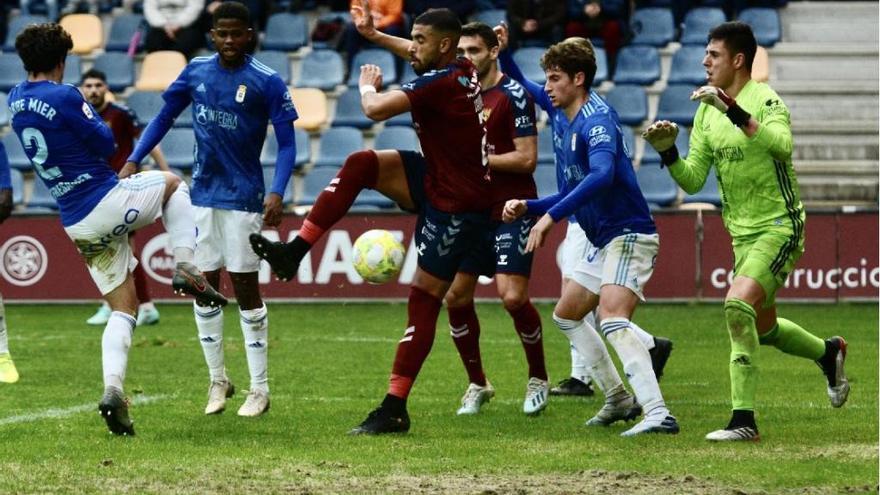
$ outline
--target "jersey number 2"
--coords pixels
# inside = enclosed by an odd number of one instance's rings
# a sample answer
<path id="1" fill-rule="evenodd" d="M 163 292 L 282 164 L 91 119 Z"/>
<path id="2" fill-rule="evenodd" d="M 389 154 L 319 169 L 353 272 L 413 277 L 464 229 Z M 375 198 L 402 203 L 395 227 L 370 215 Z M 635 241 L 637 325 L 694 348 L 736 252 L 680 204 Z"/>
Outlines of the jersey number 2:
<path id="1" fill-rule="evenodd" d="M 28 127 L 24 129 L 21 136 L 25 149 L 28 150 L 35 147 L 37 151 L 30 160 L 40 177 L 46 180 L 56 179 L 62 176 L 59 167 L 52 167 L 45 170 L 43 166 L 48 158 L 48 149 L 46 141 L 41 131 L 35 128 Z"/>

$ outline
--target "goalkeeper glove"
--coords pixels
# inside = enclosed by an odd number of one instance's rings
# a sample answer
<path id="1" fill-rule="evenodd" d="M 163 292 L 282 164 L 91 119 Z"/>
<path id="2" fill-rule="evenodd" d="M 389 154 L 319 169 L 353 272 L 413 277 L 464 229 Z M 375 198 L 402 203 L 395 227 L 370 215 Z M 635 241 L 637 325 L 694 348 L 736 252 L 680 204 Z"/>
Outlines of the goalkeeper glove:
<path id="1" fill-rule="evenodd" d="M 745 127 L 752 116 L 740 107 L 739 107 L 734 98 L 732 98 L 719 88 L 711 86 L 703 86 L 692 93 L 690 99 L 694 101 L 698 101 L 714 107 L 727 115 L 730 120 L 738 127 Z"/>
<path id="2" fill-rule="evenodd" d="M 658 121 L 651 125 L 642 133 L 642 137 L 660 154 L 661 160 L 661 165 L 669 166 L 674 163 L 680 157 L 675 143 L 679 130 L 675 123 L 668 121 Z"/>

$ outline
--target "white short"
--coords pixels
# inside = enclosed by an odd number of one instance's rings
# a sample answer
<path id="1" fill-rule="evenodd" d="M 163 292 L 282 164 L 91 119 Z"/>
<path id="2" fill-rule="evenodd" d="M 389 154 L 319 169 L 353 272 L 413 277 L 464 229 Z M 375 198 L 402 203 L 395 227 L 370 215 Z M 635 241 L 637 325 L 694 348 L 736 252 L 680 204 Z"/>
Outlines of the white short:
<path id="1" fill-rule="evenodd" d="M 152 223 L 162 215 L 162 208 L 165 189 L 165 175 L 155 170 L 136 174 L 121 180 L 105 196 L 87 216 L 75 224 L 64 229 L 73 241 L 86 262 L 90 273 L 102 295 L 106 295 L 124 282 L 127 275 L 137 264 L 137 260 L 131 251 L 128 239 L 129 233 Z"/>
<path id="2" fill-rule="evenodd" d="M 659 249 L 659 234 L 653 234 L 649 235 L 632 233 L 619 236 L 612 239 L 604 248 L 588 252 L 575 269 L 572 279 L 580 285 L 598 295 L 602 286 L 610 284 L 623 286 L 628 288 L 644 301 L 643 289 L 653 273 L 654 266 Z"/>
<path id="3" fill-rule="evenodd" d="M 572 278 L 575 269 L 588 253 L 596 250 L 585 234 L 585 233 L 576 221 L 569 221 L 565 238 L 562 243 L 560 250 L 560 256 L 559 263 L 563 278 Z"/>
<path id="4" fill-rule="evenodd" d="M 248 238 L 251 233 L 260 233 L 262 228 L 262 215 L 259 213 L 203 207 L 194 207 L 197 232 L 195 255 L 195 262 L 200 271 L 214 271 L 225 267 L 227 271 L 237 273 L 249 273 L 259 271 L 260 259 L 252 250 Z"/>

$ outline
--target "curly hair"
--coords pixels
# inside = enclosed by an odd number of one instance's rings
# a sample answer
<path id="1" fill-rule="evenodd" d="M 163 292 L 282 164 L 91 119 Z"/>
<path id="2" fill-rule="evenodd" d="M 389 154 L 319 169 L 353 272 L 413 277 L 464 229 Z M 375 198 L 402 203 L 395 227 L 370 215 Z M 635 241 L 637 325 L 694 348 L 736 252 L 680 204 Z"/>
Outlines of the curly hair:
<path id="1" fill-rule="evenodd" d="M 573 79 L 578 72 L 583 72 L 585 77 L 584 86 L 587 91 L 592 85 L 597 68 L 595 54 L 592 43 L 585 38 L 573 37 L 551 46 L 543 55 L 541 61 L 541 66 L 545 71 L 549 69 L 558 69 L 567 74 Z"/>
<path id="2" fill-rule="evenodd" d="M 58 23 L 44 23 L 42 24 L 31 24 L 16 37 L 15 47 L 24 65 L 25 70 L 29 73 L 43 73 L 51 71 L 65 60 L 68 52 L 73 48 L 73 42 L 71 36 Z"/>

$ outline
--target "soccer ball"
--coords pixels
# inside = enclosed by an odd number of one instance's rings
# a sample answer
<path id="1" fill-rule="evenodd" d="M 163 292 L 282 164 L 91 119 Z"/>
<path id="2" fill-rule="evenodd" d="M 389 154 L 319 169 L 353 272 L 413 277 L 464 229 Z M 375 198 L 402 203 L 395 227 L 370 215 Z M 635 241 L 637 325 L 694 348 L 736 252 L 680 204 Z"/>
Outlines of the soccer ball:
<path id="1" fill-rule="evenodd" d="M 404 262 L 405 248 L 388 230 L 374 229 L 366 232 L 356 239 L 353 248 L 353 265 L 358 274 L 366 281 L 373 284 L 381 284 L 387 282 L 398 274 Z"/>

